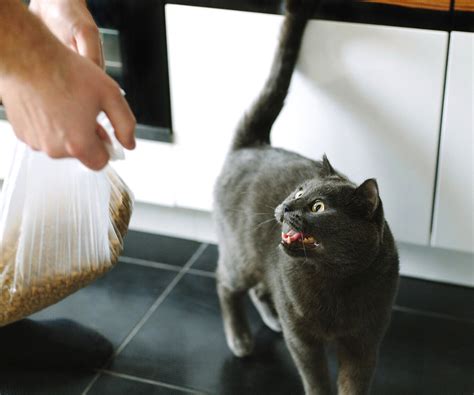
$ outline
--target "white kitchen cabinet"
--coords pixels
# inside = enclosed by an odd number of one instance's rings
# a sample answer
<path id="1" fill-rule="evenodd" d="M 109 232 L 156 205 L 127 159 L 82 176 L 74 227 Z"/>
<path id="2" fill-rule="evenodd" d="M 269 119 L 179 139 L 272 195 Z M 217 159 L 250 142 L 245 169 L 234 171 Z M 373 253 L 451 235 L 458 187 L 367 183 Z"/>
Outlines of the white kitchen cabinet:
<path id="1" fill-rule="evenodd" d="M 137 145 L 135 150 L 126 152 L 126 160 L 114 162 L 112 165 L 118 172 L 133 192 L 136 200 L 142 202 L 170 206 L 174 206 L 175 202 L 175 188 L 177 159 L 174 153 L 174 147 L 167 143 L 161 143 L 145 140 L 137 140 Z"/>
<path id="2" fill-rule="evenodd" d="M 453 32 L 451 36 L 448 65 L 440 151 L 438 183 L 436 193 L 432 242 L 434 246 L 470 252 L 474 252 L 474 129 L 473 125 L 474 109 L 474 33 Z"/>
<path id="3" fill-rule="evenodd" d="M 301 55 L 286 106 L 275 126 L 272 137 L 275 144 L 318 159 L 326 152 L 334 166 L 359 183 L 370 176 L 378 179 L 387 217 L 397 238 L 411 243 L 428 244 L 429 240 L 448 33 L 423 30 L 323 21 L 311 21 L 306 32 Z M 177 206 L 211 210 L 213 182 L 219 171 L 237 123 L 243 112 L 255 98 L 267 77 L 279 34 L 281 16 L 173 5 L 166 5 L 168 51 L 173 125 L 176 141 L 174 168 L 169 170 L 179 175 L 176 198 Z"/>

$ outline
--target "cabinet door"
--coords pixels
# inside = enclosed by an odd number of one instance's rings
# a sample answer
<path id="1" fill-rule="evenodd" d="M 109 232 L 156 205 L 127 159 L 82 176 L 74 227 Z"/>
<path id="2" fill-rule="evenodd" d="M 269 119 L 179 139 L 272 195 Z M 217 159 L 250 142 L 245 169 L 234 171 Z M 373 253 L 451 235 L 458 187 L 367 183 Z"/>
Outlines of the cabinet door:
<path id="1" fill-rule="evenodd" d="M 474 202 L 474 142 L 473 131 L 474 103 L 473 98 L 474 92 L 474 66 L 473 62 L 474 54 L 474 33 L 453 32 L 451 36 L 449 56 L 440 151 L 438 184 L 436 194 L 432 243 L 435 246 L 474 252 L 473 222 Z"/>

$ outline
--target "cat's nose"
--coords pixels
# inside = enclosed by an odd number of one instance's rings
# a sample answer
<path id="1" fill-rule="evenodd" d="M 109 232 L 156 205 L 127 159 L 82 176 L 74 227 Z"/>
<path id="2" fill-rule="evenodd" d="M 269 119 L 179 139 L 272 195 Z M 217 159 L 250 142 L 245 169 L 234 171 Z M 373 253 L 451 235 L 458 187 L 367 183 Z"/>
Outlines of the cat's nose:
<path id="1" fill-rule="evenodd" d="M 290 208 L 288 204 L 284 204 L 283 206 L 283 210 L 285 214 L 286 213 L 290 211 Z"/>

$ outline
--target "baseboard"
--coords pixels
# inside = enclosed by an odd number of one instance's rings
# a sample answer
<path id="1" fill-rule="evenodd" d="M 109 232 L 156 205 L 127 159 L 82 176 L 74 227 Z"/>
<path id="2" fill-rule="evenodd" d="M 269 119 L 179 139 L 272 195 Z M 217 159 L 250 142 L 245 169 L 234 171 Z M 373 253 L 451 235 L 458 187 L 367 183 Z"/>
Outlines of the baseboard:
<path id="1" fill-rule="evenodd" d="M 401 270 L 401 274 L 405 276 L 460 285 L 474 287 L 474 254 L 405 243 L 399 243 Z M 211 213 L 207 212 L 175 207 L 167 207 L 141 203 L 137 203 L 134 212 L 131 223 L 131 229 L 201 241 L 201 242 L 216 243 L 216 235 L 212 221 Z"/>
<path id="2" fill-rule="evenodd" d="M 400 255 L 400 270 L 403 275 L 428 280 L 437 281 L 459 285 L 474 287 L 474 254 L 465 252 L 432 247 L 422 246 L 405 243 L 398 243 Z"/>
<path id="3" fill-rule="evenodd" d="M 212 243 L 216 243 L 217 240 L 210 212 L 176 207 L 161 206 L 139 202 L 135 204 L 133 215 L 130 224 L 131 229 L 152 233 L 195 240 L 202 242 Z"/>

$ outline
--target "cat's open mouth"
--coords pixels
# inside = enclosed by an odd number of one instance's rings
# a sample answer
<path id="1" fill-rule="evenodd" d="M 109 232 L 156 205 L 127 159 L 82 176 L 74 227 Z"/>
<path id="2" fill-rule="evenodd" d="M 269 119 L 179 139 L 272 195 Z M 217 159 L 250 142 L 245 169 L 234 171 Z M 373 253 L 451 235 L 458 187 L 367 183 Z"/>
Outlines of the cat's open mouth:
<path id="1" fill-rule="evenodd" d="M 315 238 L 315 237 L 308 235 L 304 235 L 302 231 L 297 231 L 291 228 L 290 227 L 287 231 L 283 230 L 281 234 L 281 244 L 285 247 L 291 249 L 309 249 L 316 248 L 319 244 Z"/>

